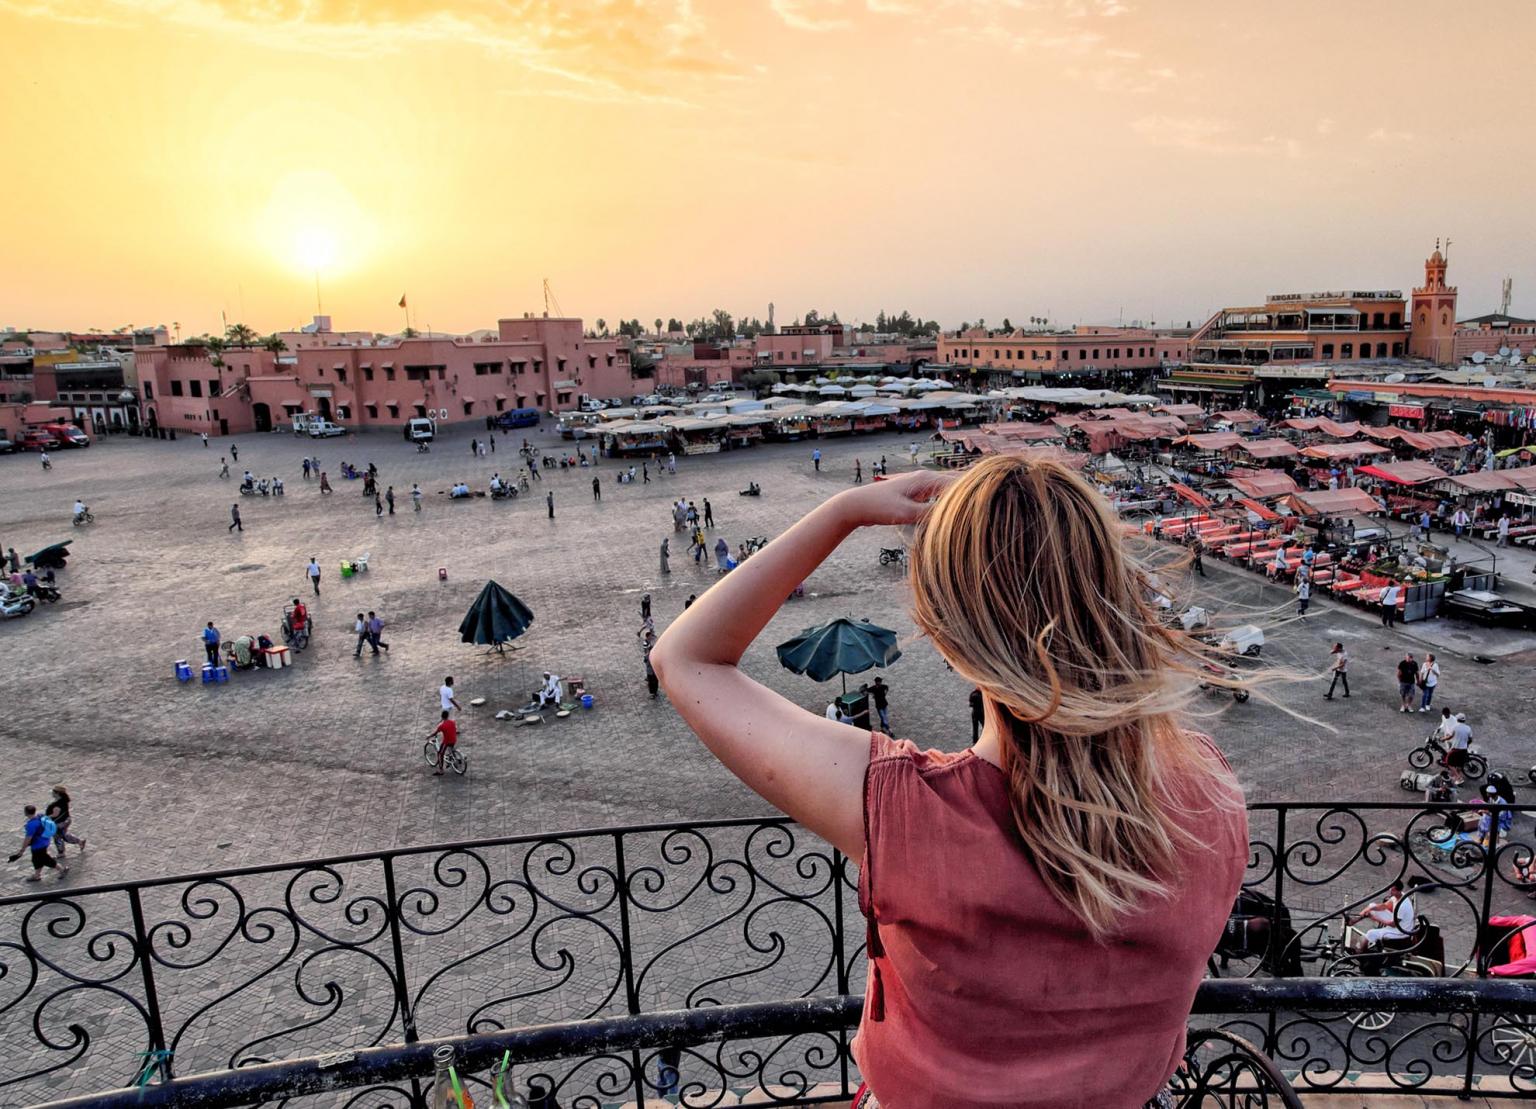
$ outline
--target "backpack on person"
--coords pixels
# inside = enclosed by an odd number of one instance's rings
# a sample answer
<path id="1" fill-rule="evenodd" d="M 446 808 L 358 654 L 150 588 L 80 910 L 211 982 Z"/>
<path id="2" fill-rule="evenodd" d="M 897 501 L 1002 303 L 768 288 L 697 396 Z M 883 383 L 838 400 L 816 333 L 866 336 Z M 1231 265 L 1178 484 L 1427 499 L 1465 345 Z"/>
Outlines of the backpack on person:
<path id="1" fill-rule="evenodd" d="M 38 837 L 31 842 L 34 847 L 41 839 L 41 845 L 38 849 L 46 849 L 52 842 L 57 834 L 57 826 L 55 820 L 44 814 L 40 819 L 40 831 Z"/>

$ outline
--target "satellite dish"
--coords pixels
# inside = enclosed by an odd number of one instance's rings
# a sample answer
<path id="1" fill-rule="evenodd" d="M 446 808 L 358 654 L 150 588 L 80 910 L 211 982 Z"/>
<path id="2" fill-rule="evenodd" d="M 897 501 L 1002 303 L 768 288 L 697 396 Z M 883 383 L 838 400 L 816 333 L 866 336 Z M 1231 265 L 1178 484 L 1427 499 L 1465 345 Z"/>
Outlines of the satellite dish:
<path id="1" fill-rule="evenodd" d="M 1402 383 L 1405 379 L 1404 373 L 1393 373 L 1388 375 L 1384 378 L 1384 382 L 1390 384 L 1397 384 Z"/>
<path id="2" fill-rule="evenodd" d="M 1498 353 L 1501 356 L 1507 356 L 1510 352 L 1510 348 L 1507 346 L 1500 346 Z"/>
<path id="3" fill-rule="evenodd" d="M 1476 364 L 1481 365 L 1486 361 L 1487 357 L 1483 351 L 1475 351 L 1472 356 L 1472 361 Z"/>
<path id="4" fill-rule="evenodd" d="M 1496 388 L 1499 379 L 1493 377 L 1486 377 L 1483 381 L 1483 388 Z"/>

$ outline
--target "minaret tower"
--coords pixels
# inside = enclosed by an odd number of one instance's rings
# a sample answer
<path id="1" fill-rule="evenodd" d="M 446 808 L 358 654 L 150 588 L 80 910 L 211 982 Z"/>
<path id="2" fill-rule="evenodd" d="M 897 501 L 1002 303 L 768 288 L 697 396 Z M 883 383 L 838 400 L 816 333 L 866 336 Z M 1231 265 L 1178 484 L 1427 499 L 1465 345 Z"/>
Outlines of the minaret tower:
<path id="1" fill-rule="evenodd" d="M 1453 360 L 1454 336 L 1456 320 L 1457 288 L 1446 284 L 1447 261 L 1442 252 L 1437 238 L 1435 252 L 1425 261 L 1425 281 L 1423 286 L 1414 288 L 1412 295 L 1409 353 L 1413 356 L 1428 359 L 1440 364 L 1448 364 Z"/>

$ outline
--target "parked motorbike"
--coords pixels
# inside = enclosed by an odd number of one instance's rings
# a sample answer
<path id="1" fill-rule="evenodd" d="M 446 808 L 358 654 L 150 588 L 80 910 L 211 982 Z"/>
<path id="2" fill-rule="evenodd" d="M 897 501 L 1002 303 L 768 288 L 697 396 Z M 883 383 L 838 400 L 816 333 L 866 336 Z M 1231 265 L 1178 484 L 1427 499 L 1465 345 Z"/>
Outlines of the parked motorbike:
<path id="1" fill-rule="evenodd" d="M 36 606 L 35 598 L 24 592 L 14 592 L 7 590 L 0 598 L 0 617 L 5 619 L 22 617 L 30 613 Z"/>

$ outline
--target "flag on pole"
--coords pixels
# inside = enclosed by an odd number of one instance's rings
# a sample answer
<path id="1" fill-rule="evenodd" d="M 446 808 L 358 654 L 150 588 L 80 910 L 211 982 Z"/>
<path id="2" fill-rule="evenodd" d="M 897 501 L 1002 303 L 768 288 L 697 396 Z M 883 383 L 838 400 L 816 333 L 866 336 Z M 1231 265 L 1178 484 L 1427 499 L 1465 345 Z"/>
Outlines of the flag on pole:
<path id="1" fill-rule="evenodd" d="M 399 301 L 398 306 L 402 308 L 407 308 L 407 299 L 405 294 L 403 294 Z"/>

